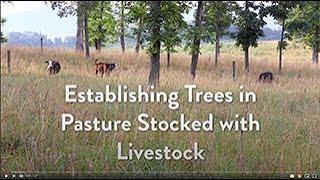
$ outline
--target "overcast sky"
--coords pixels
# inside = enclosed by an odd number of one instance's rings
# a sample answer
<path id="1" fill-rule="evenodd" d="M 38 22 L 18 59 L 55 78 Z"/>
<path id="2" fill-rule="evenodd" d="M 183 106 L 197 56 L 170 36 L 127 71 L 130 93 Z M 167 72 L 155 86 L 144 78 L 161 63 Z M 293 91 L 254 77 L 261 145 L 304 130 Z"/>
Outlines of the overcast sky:
<path id="1" fill-rule="evenodd" d="M 46 6 L 43 1 L 16 1 L 11 3 L 1 3 L 1 17 L 7 18 L 7 22 L 0 28 L 5 34 L 9 32 L 19 32 L 32 31 L 44 34 L 49 38 L 53 39 L 55 37 L 76 36 L 76 17 L 72 16 L 69 16 L 65 18 L 61 18 L 57 16 L 57 12 L 52 10 L 51 7 Z M 271 18 L 266 18 L 267 26 L 273 29 L 279 27 L 274 24 L 274 20 Z M 189 21 L 193 20 L 193 12 L 189 12 L 191 14 L 185 15 L 185 19 Z"/>

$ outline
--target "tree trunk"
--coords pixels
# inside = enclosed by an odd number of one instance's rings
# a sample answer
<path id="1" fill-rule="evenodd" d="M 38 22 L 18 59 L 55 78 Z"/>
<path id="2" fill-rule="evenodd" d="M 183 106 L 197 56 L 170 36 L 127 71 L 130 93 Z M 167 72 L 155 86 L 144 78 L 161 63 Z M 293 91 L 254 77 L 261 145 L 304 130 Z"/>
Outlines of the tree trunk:
<path id="1" fill-rule="evenodd" d="M 160 32 L 161 14 L 160 7 L 161 1 L 151 1 L 151 19 L 155 20 L 154 21 L 154 25 L 152 28 L 152 39 L 153 39 L 157 40 L 153 43 L 153 48 L 154 50 L 151 55 L 150 59 L 151 69 L 150 67 L 149 80 L 149 86 L 157 86 L 159 85 L 160 69 L 160 44 L 161 46 L 160 37 Z"/>
<path id="2" fill-rule="evenodd" d="M 84 52 L 83 39 L 83 33 L 84 29 L 83 24 L 83 16 L 82 18 L 81 14 L 77 14 L 77 29 L 76 44 L 76 51 L 84 53 L 82 52 Z M 79 8 L 79 4 L 78 2 L 78 6 Z"/>
<path id="3" fill-rule="evenodd" d="M 249 73 L 249 49 L 250 45 L 244 45 L 246 46 L 242 49 L 245 51 L 245 72 L 248 73 Z M 246 12 L 249 8 L 249 1 L 245 1 L 245 10 Z"/>
<path id="4" fill-rule="evenodd" d="M 202 32 L 196 31 L 193 42 L 192 58 L 191 61 L 191 74 L 193 79 L 195 78 L 196 74 L 197 65 L 199 56 L 199 51 L 201 39 L 201 33 Z M 196 17 L 195 28 L 200 30 L 201 31 L 201 26 L 203 10 L 203 1 L 198 1 L 198 4 Z"/>
<path id="5" fill-rule="evenodd" d="M 84 16 L 84 23 L 85 39 L 85 52 L 86 58 L 89 58 L 90 57 L 89 48 L 89 39 L 88 24 L 88 18 L 87 11 Z"/>
<path id="6" fill-rule="evenodd" d="M 217 65 L 219 61 L 220 55 L 220 36 L 219 31 L 216 31 L 216 41 L 215 46 L 216 44 L 215 51 L 215 65 Z"/>
<path id="7" fill-rule="evenodd" d="M 312 59 L 313 61 L 313 63 L 318 64 L 319 60 L 318 62 L 319 53 L 318 55 L 318 50 L 319 48 L 317 43 L 315 43 L 312 49 L 313 53 Z"/>
<path id="8" fill-rule="evenodd" d="M 95 40 L 95 49 L 98 50 L 98 40 Z"/>
<path id="9" fill-rule="evenodd" d="M 125 30 L 124 27 L 125 29 L 124 24 L 124 1 L 121 1 L 121 21 L 120 19 L 121 26 L 120 41 L 122 49 L 122 52 L 125 52 L 125 43 L 124 34 Z"/>
<path id="10" fill-rule="evenodd" d="M 101 44 L 101 40 L 99 39 L 97 39 L 93 42 L 95 43 L 95 48 L 99 53 L 101 50 L 101 46 L 102 48 Z"/>
<path id="11" fill-rule="evenodd" d="M 216 22 L 214 23 L 215 25 L 216 38 L 214 39 L 216 39 L 215 48 L 215 65 L 216 67 L 219 61 L 220 55 L 220 24 L 219 26 L 220 18 L 220 14 L 217 12 L 215 12 L 215 16 Z M 217 5 L 216 3 L 218 10 L 220 7 L 222 2 L 217 2 Z"/>
<path id="12" fill-rule="evenodd" d="M 123 52 L 125 52 L 125 43 L 124 34 L 122 33 L 124 33 L 122 29 L 121 31 L 120 40 L 122 51 Z"/>
<path id="13" fill-rule="evenodd" d="M 104 1 L 99 2 L 101 3 L 100 6 L 100 22 L 99 22 L 100 24 L 98 26 L 98 30 L 100 35 L 98 39 L 97 40 L 97 46 L 96 50 L 99 52 L 101 51 L 102 43 L 102 37 L 104 37 L 104 33 L 102 27 L 102 23 L 101 25 L 103 18 L 103 16 L 102 18 L 104 11 Z"/>
<path id="14" fill-rule="evenodd" d="M 97 49 L 99 53 L 101 51 L 102 47 L 102 40 L 100 38 L 98 41 L 98 49 Z"/>
<path id="15" fill-rule="evenodd" d="M 171 56 L 169 49 L 167 52 L 167 68 L 171 67 L 170 66 L 170 57 L 171 59 L 170 54 Z"/>
<path id="16" fill-rule="evenodd" d="M 318 61 L 319 55 L 319 46 L 320 42 L 319 37 L 319 29 L 318 27 L 315 33 L 315 42 L 313 46 L 313 58 L 312 56 L 313 63 L 314 63 L 318 64 L 319 60 Z M 319 4 L 320 3 L 316 4 L 319 5 Z"/>
<path id="17" fill-rule="evenodd" d="M 244 51 L 245 49 L 245 72 L 247 72 L 248 74 L 249 70 L 249 47 L 245 47 Z"/>
<path id="18" fill-rule="evenodd" d="M 281 37 L 280 41 L 279 54 L 279 74 L 281 74 L 282 66 L 282 55 L 283 43 L 284 37 L 285 25 L 285 21 L 283 18 L 282 26 Z"/>
<path id="19" fill-rule="evenodd" d="M 143 25 L 143 20 L 140 16 L 138 30 L 136 44 L 135 49 L 136 53 L 139 53 L 140 47 L 141 36 Z"/>

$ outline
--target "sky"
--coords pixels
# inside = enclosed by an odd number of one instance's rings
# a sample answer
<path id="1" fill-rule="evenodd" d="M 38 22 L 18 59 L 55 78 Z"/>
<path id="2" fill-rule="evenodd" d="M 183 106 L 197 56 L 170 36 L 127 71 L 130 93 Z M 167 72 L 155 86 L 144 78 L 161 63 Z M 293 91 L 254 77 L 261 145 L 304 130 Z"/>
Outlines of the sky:
<path id="1" fill-rule="evenodd" d="M 45 5 L 44 1 L 15 1 L 11 3 L 13 4 L 1 2 L 1 17 L 7 18 L 7 22 L 2 26 L 1 25 L 1 30 L 6 34 L 9 32 L 19 32 L 32 31 L 47 35 L 48 38 L 52 39 L 56 37 L 60 37 L 63 38 L 67 36 L 76 36 L 76 16 L 70 16 L 61 18 L 57 15 L 57 11 L 52 10 L 51 7 Z M 275 24 L 273 18 L 266 18 L 267 26 L 273 29 L 279 28 Z M 185 19 L 190 22 L 193 18 L 192 10 L 189 14 L 185 15 Z"/>
<path id="2" fill-rule="evenodd" d="M 57 11 L 53 10 L 42 1 L 16 1 L 11 3 L 1 3 L 1 17 L 3 17 L 7 20 L 1 29 L 4 33 L 13 32 L 13 31 L 18 32 L 32 31 L 44 34 L 51 39 L 55 37 L 76 36 L 76 16 L 70 16 L 61 18 L 57 15 Z"/>

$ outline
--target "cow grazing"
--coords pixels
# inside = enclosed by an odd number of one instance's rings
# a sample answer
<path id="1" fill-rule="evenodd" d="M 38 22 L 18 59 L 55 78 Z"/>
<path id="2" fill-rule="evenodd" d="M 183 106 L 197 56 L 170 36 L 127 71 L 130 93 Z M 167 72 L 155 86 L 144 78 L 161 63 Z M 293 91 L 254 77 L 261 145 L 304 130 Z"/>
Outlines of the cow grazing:
<path id="1" fill-rule="evenodd" d="M 101 76 L 102 77 L 103 77 L 106 71 L 106 67 L 104 63 L 100 62 L 98 64 L 98 59 L 96 59 L 95 62 L 95 71 L 97 76 L 100 72 Z"/>
<path id="2" fill-rule="evenodd" d="M 96 59 L 95 62 L 95 72 L 97 76 L 100 72 L 102 78 L 107 72 L 108 74 L 115 69 L 117 65 L 114 63 L 110 63 L 110 64 L 108 63 L 98 62 L 98 59 Z"/>
<path id="3" fill-rule="evenodd" d="M 273 80 L 273 73 L 271 72 L 264 72 L 260 74 L 259 77 L 259 82 L 266 82 L 271 83 Z"/>
<path id="4" fill-rule="evenodd" d="M 48 74 L 53 75 L 51 74 L 56 74 L 60 71 L 61 67 L 60 63 L 58 61 L 50 60 L 49 61 L 45 61 L 48 65 L 46 71 L 47 69 Z"/>
<path id="5" fill-rule="evenodd" d="M 107 68 L 107 72 L 108 74 L 114 70 L 117 66 L 115 63 L 106 63 Z"/>

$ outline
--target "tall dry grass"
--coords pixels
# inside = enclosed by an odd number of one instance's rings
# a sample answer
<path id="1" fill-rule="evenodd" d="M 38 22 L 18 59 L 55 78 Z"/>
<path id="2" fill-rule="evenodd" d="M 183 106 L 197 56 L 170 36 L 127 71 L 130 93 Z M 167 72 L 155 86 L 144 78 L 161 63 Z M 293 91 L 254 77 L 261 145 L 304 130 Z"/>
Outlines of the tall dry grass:
<path id="1" fill-rule="evenodd" d="M 165 120 L 176 119 L 180 113 L 185 113 L 188 118 L 205 119 L 211 111 L 217 120 L 229 119 L 236 113 L 244 114 L 246 110 L 245 106 L 236 102 L 229 104 L 193 104 L 183 103 L 177 111 L 169 110 L 166 104 L 126 104 L 122 103 L 108 104 L 68 104 L 64 102 L 65 84 L 77 84 L 80 91 L 89 88 L 102 91 L 107 83 L 113 86 L 124 84 L 133 89 L 140 84 L 147 84 L 149 69 L 149 57 L 143 53 L 137 55 L 131 50 L 123 54 L 120 50 L 105 50 L 100 53 L 93 52 L 92 56 L 106 62 L 116 62 L 119 68 L 107 78 L 101 78 L 94 74 L 93 60 L 87 60 L 72 50 L 56 49 L 45 49 L 42 55 L 40 49 L 27 47 L 1 47 L 1 169 L 3 173 L 15 170 L 35 172 L 87 172 L 108 173 L 121 172 L 125 173 L 136 172 L 148 173 L 161 172 L 172 174 L 179 172 L 226 173 L 269 173 L 273 174 L 303 171 L 316 171 L 320 169 L 320 68 L 310 62 L 311 51 L 298 45 L 287 50 L 284 55 L 283 72 L 280 76 L 277 72 L 278 62 L 275 42 L 265 42 L 250 51 L 250 74 L 244 75 L 243 55 L 240 50 L 227 44 L 223 46 L 221 61 L 215 68 L 211 47 L 205 47 L 199 61 L 196 79 L 192 80 L 189 74 L 190 56 L 184 52 L 173 54 L 171 68 L 166 68 L 165 53 L 161 58 L 160 89 L 168 92 L 182 89 L 185 84 L 197 84 L 198 90 L 239 92 L 239 86 L 244 85 L 245 89 L 255 91 L 258 98 L 256 103 L 248 105 L 249 110 L 261 124 L 261 131 L 244 133 L 234 132 L 222 132 L 218 130 L 213 133 L 197 132 L 139 132 L 136 127 L 129 132 L 102 132 L 78 133 L 71 130 L 61 132 L 61 113 L 70 112 L 77 118 L 85 120 L 95 117 L 105 120 L 131 120 L 134 128 L 137 124 L 136 117 L 140 112 L 146 112 L 159 119 Z M 130 141 L 138 148 L 162 148 L 166 146 L 183 149 L 191 146 L 195 141 L 205 150 L 206 161 L 152 161 L 144 160 L 121 161 L 117 160 L 116 143 L 121 142 L 126 146 Z M 58 75 L 50 76 L 46 74 L 44 61 L 52 58 L 59 60 L 63 68 Z M 271 84 L 257 83 L 258 74 L 267 70 L 274 71 L 275 81 Z M 9 48 L 12 55 L 12 74 L 8 75 L 6 67 L 6 52 Z M 233 81 L 231 67 L 233 59 L 237 62 L 236 81 Z M 186 94 L 181 91 L 182 102 Z"/>

